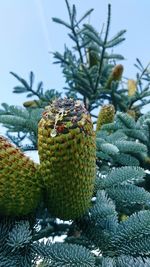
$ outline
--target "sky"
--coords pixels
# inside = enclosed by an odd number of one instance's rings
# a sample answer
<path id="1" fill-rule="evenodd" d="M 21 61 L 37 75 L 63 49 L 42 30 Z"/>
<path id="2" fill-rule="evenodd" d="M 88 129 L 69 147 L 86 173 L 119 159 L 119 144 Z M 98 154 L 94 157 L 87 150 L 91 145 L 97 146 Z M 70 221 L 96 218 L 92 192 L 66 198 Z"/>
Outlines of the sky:
<path id="1" fill-rule="evenodd" d="M 35 75 L 35 88 L 38 81 L 43 81 L 45 89 L 56 89 L 61 91 L 64 85 L 64 80 L 61 71 L 60 66 L 53 64 L 53 57 L 50 52 L 58 51 L 63 53 L 64 44 L 71 45 L 66 28 L 53 22 L 51 17 L 58 17 L 67 21 L 68 16 L 64 0 L 0 0 L 0 34 L 1 38 L 0 47 L 0 103 L 7 102 L 8 104 L 21 105 L 26 99 L 24 94 L 17 95 L 12 93 L 13 87 L 18 85 L 18 81 L 10 74 L 11 70 L 27 80 L 31 70 Z M 150 21 L 149 17 L 150 9 L 150 0 L 139 1 L 135 0 L 112 0 L 108 1 L 98 0 L 70 0 L 69 2 L 76 5 L 79 17 L 91 8 L 95 8 L 90 18 L 90 23 L 100 32 L 103 24 L 107 21 L 108 2 L 110 3 L 112 12 L 111 19 L 111 26 L 109 36 L 110 38 L 119 31 L 123 29 L 127 30 L 126 36 L 126 41 L 117 47 L 114 52 L 123 54 L 125 58 L 123 62 L 124 68 L 124 75 L 134 80 L 136 72 L 134 65 L 137 57 L 142 61 L 145 66 L 150 62 Z"/>

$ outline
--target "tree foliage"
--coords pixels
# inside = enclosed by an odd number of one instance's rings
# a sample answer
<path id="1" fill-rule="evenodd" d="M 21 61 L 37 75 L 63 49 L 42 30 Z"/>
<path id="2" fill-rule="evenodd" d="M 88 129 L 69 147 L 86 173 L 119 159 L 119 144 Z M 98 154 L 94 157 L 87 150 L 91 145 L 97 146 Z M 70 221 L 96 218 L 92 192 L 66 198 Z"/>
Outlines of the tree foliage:
<path id="1" fill-rule="evenodd" d="M 65 0 L 69 17 L 68 22 L 58 18 L 53 18 L 54 22 L 67 28 L 69 37 L 72 41 L 72 48 L 65 46 L 64 53 L 57 52 L 53 53 L 55 64 L 60 64 L 65 81 L 64 93 L 67 98 L 73 98 L 83 101 L 95 124 L 99 115 L 96 108 L 101 110 L 104 105 L 113 105 L 115 114 L 112 122 L 106 123 L 103 117 L 101 128 L 95 131 L 96 137 L 96 176 L 91 206 L 83 216 L 72 221 L 61 221 L 50 214 L 42 200 L 35 213 L 15 218 L 1 216 L 0 227 L 0 267 L 19 267 L 40 266 L 47 267 L 52 266 L 109 267 L 146 267 L 150 266 L 150 173 L 150 112 L 143 114 L 143 107 L 150 103 L 150 77 L 148 66 L 144 67 L 140 60 L 136 59 L 135 66 L 137 70 L 136 78 L 132 80 L 123 77 L 123 56 L 114 52 L 117 46 L 125 40 L 125 30 L 121 30 L 114 36 L 110 38 L 111 8 L 109 4 L 106 27 L 100 33 L 90 24 L 84 21 L 93 12 L 93 8 L 86 12 L 82 17 L 78 19 L 76 5 L 71 6 L 67 0 Z M 22 107 L 2 103 L 0 111 L 0 122 L 5 128 L 7 138 L 23 151 L 38 150 L 38 123 L 46 106 L 50 104 L 54 99 L 61 97 L 61 93 L 54 89 L 44 90 L 43 82 L 39 82 L 36 89 L 34 89 L 34 75 L 31 71 L 28 81 L 11 71 L 11 73 L 19 84 L 12 91 L 17 94 L 24 93 L 29 100 L 24 102 Z M 55 242 L 56 236 L 63 237 L 63 242 Z M 0 168 L 0 178 L 2 173 Z"/>

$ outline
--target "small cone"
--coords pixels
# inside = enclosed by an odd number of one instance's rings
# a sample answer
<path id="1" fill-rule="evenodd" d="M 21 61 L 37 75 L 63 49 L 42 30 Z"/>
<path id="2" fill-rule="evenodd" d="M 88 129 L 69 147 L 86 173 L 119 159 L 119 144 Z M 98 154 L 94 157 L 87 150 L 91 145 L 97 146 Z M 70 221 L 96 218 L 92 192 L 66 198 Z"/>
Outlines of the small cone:
<path id="1" fill-rule="evenodd" d="M 128 82 L 128 96 L 130 96 L 130 97 L 134 95 L 135 95 L 137 88 L 136 81 L 135 81 L 131 79 L 129 79 Z"/>
<path id="2" fill-rule="evenodd" d="M 99 113 L 97 122 L 96 131 L 99 131 L 101 129 L 102 125 L 113 122 L 115 114 L 115 110 L 113 105 L 109 104 L 108 105 L 104 105 L 101 109 Z"/>
<path id="3" fill-rule="evenodd" d="M 132 118 L 136 119 L 136 114 L 135 110 L 129 109 L 127 112 L 127 114 L 131 116 Z"/>
<path id="4" fill-rule="evenodd" d="M 52 215 L 61 219 L 67 220 L 74 219 L 82 215 L 90 205 L 93 191 L 95 176 L 96 147 L 95 140 L 95 135 L 91 119 L 83 104 L 79 100 L 75 101 L 72 99 L 68 99 L 58 99 L 53 101 L 51 105 L 47 107 L 39 124 L 38 131 L 38 148 L 40 160 L 40 170 L 44 181 L 45 187 L 47 190 L 47 207 Z"/>
<path id="5" fill-rule="evenodd" d="M 30 101 L 27 101 L 23 103 L 23 106 L 27 108 L 35 108 L 39 107 L 39 103 L 38 105 L 39 100 L 34 100 Z"/>
<path id="6" fill-rule="evenodd" d="M 40 182 L 37 176 L 37 164 L 36 164 L 21 152 L 18 148 L 11 144 L 9 142 L 6 138 L 0 136 L 0 215 L 15 216 L 20 216 L 27 215 L 35 211 L 39 201 L 41 193 L 40 190 Z"/>
<path id="7" fill-rule="evenodd" d="M 97 52 L 93 51 L 90 47 L 87 49 L 87 59 L 89 67 L 90 68 L 96 65 L 98 65 L 99 60 L 98 56 L 99 55 L 95 53 Z"/>
<path id="8" fill-rule="evenodd" d="M 125 221 L 130 217 L 125 214 L 120 214 L 119 219 L 119 220 L 123 222 L 124 221 Z"/>
<path id="9" fill-rule="evenodd" d="M 115 66 L 112 72 L 112 80 L 115 81 L 119 81 L 121 79 L 123 71 L 123 65 L 119 64 Z"/>
<path id="10" fill-rule="evenodd" d="M 110 88 L 113 81 L 117 81 L 121 80 L 122 75 L 123 73 L 123 69 L 124 71 L 123 65 L 119 64 L 115 66 L 109 78 L 108 79 L 108 80 L 105 87 L 108 88 Z"/>

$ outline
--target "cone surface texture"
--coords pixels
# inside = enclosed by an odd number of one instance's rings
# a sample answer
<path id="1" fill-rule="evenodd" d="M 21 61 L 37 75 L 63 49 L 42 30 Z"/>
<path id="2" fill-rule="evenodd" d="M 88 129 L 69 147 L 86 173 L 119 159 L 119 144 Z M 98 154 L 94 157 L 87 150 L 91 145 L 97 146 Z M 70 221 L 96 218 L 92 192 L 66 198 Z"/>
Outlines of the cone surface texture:
<path id="1" fill-rule="evenodd" d="M 4 137 L 0 136 L 0 216 L 18 216 L 27 215 L 35 211 L 40 197 L 40 189 L 36 171 L 37 171 L 37 165 L 20 151 L 19 149 L 13 145 Z"/>
<path id="2" fill-rule="evenodd" d="M 108 105 L 104 105 L 101 109 L 98 116 L 96 128 L 96 131 L 99 131 L 101 129 L 102 125 L 113 122 L 115 114 L 115 110 L 113 105 L 109 104 Z"/>
<path id="3" fill-rule="evenodd" d="M 45 186 L 47 189 L 47 206 L 51 214 L 56 217 L 66 220 L 70 219 L 74 219 L 82 215 L 90 205 L 93 190 L 95 175 L 95 161 L 96 159 L 95 136 L 91 119 L 83 104 L 79 100 L 75 101 L 72 99 L 68 99 L 56 99 L 51 105 L 47 107 L 39 124 L 39 133 L 38 148 L 40 160 L 41 175 L 44 180 Z"/>

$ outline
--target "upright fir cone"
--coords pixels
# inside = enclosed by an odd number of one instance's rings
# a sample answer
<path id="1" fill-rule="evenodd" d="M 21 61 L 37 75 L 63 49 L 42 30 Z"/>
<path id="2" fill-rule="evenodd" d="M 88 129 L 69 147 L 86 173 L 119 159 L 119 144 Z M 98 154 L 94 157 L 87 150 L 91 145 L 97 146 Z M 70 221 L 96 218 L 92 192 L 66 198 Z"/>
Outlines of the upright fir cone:
<path id="1" fill-rule="evenodd" d="M 81 101 L 70 99 L 58 99 L 52 102 L 52 104 L 46 108 L 44 112 L 38 128 L 38 148 L 40 160 L 40 169 L 47 192 L 46 203 L 47 201 L 47 206 L 52 215 L 65 220 L 74 219 L 82 215 L 90 205 L 93 191 L 95 175 L 96 148 L 95 141 L 95 136 L 92 123 L 90 116 Z"/>
<path id="2" fill-rule="evenodd" d="M 113 81 L 117 81 L 121 80 L 121 79 L 123 72 L 124 69 L 122 64 L 117 64 L 119 65 L 116 65 L 112 71 L 112 73 L 111 73 L 105 86 L 106 88 L 110 88 Z"/>
<path id="3" fill-rule="evenodd" d="M 96 131 L 99 131 L 101 129 L 102 125 L 113 122 L 115 114 L 115 109 L 113 105 L 109 104 L 108 105 L 104 105 L 101 109 L 98 116 L 96 128 Z"/>
<path id="4" fill-rule="evenodd" d="M 135 95 L 137 89 L 137 85 L 135 80 L 131 79 L 129 79 L 128 82 L 128 96 L 132 96 Z"/>
<path id="5" fill-rule="evenodd" d="M 127 114 L 131 116 L 132 118 L 136 119 L 136 114 L 135 110 L 132 109 L 128 109 L 127 112 Z"/>
<path id="6" fill-rule="evenodd" d="M 40 192 L 40 182 L 37 177 L 37 164 L 36 164 L 21 152 L 18 148 L 13 145 L 4 137 L 0 136 L 0 216 L 20 216 L 27 215 L 35 211 L 39 201 L 41 193 Z"/>

